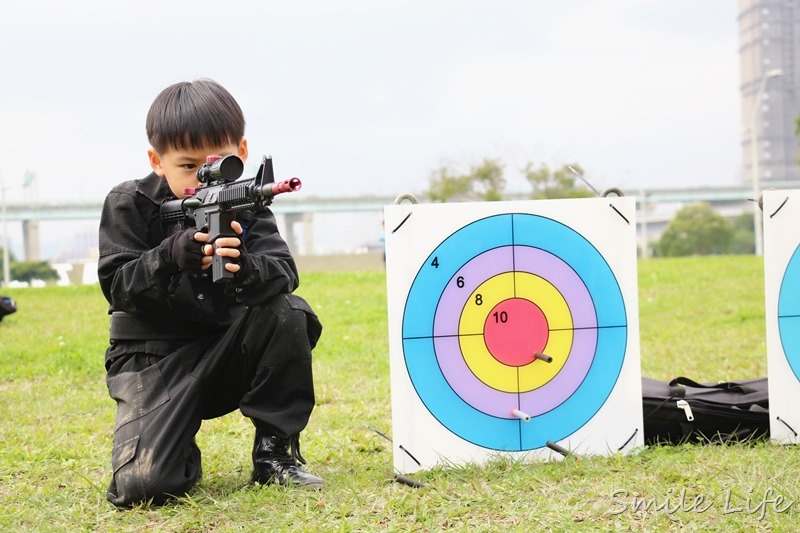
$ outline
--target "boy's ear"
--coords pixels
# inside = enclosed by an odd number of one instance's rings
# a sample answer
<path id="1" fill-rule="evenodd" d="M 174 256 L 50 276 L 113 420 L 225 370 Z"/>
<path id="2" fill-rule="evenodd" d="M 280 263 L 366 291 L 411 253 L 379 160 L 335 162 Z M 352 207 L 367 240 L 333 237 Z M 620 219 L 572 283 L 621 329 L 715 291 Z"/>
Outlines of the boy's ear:
<path id="1" fill-rule="evenodd" d="M 148 157 L 151 167 L 156 174 L 161 177 L 165 175 L 163 170 L 161 161 L 160 156 L 153 148 L 147 150 Z"/>
<path id="2" fill-rule="evenodd" d="M 247 158 L 249 152 L 248 151 L 247 141 L 244 137 L 239 143 L 238 154 L 237 154 L 242 160 L 246 162 Z"/>

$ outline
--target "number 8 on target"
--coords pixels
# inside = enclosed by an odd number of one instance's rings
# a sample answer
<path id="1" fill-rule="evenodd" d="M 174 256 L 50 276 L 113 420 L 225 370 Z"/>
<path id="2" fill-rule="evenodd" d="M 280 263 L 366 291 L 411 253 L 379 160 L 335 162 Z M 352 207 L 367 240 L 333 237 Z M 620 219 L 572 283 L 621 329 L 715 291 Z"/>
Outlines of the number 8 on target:
<path id="1" fill-rule="evenodd" d="M 579 454 L 605 454 L 630 451 L 643 443 L 637 295 L 635 200 L 623 197 L 583 199 L 439 204 L 401 204 L 384 207 L 394 460 L 397 471 L 409 472 L 442 464 L 482 462 L 498 454 L 536 458 L 551 457 L 550 442 Z"/>

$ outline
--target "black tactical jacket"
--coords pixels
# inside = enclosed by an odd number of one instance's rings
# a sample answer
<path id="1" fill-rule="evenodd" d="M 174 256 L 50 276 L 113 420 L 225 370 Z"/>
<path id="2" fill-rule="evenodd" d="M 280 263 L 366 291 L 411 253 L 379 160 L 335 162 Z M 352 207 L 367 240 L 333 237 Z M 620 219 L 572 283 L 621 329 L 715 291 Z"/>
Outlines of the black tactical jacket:
<path id="1" fill-rule="evenodd" d="M 165 259 L 169 256 L 163 241 L 168 236 L 166 224 L 161 224 L 160 204 L 174 198 L 165 179 L 152 173 L 143 179 L 127 181 L 113 188 L 105 199 L 100 223 L 98 273 L 100 286 L 110 306 L 109 312 L 122 311 L 135 315 L 162 330 L 166 327 L 177 330 L 211 332 L 225 329 L 246 306 L 259 304 L 280 293 L 292 292 L 299 284 L 298 272 L 287 245 L 279 233 L 273 212 L 265 208 L 259 212 L 239 211 L 237 219 L 245 229 L 243 244 L 246 249 L 247 263 L 231 282 L 212 283 L 209 269 L 198 275 L 187 274 Z"/>

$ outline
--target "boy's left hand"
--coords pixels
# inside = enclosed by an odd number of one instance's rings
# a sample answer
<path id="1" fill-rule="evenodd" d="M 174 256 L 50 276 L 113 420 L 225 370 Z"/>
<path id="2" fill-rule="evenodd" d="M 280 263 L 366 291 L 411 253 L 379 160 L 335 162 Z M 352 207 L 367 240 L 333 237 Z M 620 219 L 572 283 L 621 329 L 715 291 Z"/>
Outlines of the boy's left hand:
<path id="1" fill-rule="evenodd" d="M 210 268 L 212 263 L 214 254 L 220 256 L 229 258 L 231 262 L 225 264 L 225 269 L 233 273 L 239 272 L 242 268 L 240 259 L 245 255 L 244 248 L 242 241 L 239 237 L 243 234 L 243 229 L 240 223 L 236 221 L 232 221 L 230 225 L 237 237 L 221 237 L 216 240 L 214 244 L 207 244 L 202 247 L 203 256 L 201 260 L 203 270 Z M 199 241 L 204 242 L 208 242 L 208 233 L 198 234 L 195 238 Z"/>

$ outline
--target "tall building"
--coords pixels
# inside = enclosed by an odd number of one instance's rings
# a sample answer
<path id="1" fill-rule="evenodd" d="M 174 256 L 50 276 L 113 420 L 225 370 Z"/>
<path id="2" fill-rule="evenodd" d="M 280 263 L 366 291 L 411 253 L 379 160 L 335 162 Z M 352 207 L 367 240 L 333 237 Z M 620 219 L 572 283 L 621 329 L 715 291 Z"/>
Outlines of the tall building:
<path id="1" fill-rule="evenodd" d="M 800 182 L 800 153 L 798 149 L 797 122 L 800 112 L 797 90 L 800 83 L 797 61 L 800 56 L 800 0 L 739 0 L 739 16 L 741 79 L 741 95 L 743 167 L 745 180 L 752 180 L 755 170 L 759 175 L 759 182 L 765 185 L 794 181 Z M 756 136 L 755 157 L 752 141 L 754 131 Z M 758 164 L 754 170 L 753 161 Z M 755 97 L 760 94 L 758 103 Z"/>

